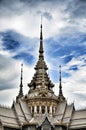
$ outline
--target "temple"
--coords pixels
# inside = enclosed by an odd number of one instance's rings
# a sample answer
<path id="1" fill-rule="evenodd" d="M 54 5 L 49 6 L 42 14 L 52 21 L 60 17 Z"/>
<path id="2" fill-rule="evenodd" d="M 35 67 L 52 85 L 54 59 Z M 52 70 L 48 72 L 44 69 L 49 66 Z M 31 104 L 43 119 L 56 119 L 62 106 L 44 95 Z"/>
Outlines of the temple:
<path id="1" fill-rule="evenodd" d="M 27 94 L 25 96 L 23 93 L 23 63 L 21 66 L 21 75 L 19 88 L 19 92 L 17 96 L 15 102 L 14 100 L 11 108 L 7 108 L 2 106 L 0 106 L 0 130 L 86 130 L 86 109 L 80 110 L 75 110 L 74 103 L 70 104 L 71 105 L 68 104 L 66 99 L 64 96 L 62 89 L 61 67 L 60 65 L 59 67 L 59 94 L 57 95 L 56 96 L 53 90 L 54 85 L 50 79 L 50 78 L 47 72 L 48 68 L 45 61 L 44 57 L 43 40 L 42 28 L 42 24 L 41 22 L 40 33 L 40 37 L 39 54 L 37 63 L 34 69 L 35 69 L 35 74 L 34 74 L 30 83 L 28 83 L 29 90 Z"/>

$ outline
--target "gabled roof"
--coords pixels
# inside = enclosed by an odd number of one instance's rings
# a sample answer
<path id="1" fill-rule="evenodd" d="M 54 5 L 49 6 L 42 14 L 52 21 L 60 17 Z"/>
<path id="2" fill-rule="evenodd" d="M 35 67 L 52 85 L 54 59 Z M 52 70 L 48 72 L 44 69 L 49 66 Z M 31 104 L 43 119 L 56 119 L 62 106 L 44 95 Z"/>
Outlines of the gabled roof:
<path id="1" fill-rule="evenodd" d="M 23 111 L 22 111 L 19 103 L 15 103 L 14 101 L 13 108 L 14 109 L 17 119 L 18 119 L 18 123 L 21 125 L 24 124 L 22 123 L 26 121 L 24 116 Z"/>
<path id="2" fill-rule="evenodd" d="M 29 121 L 31 118 L 31 116 L 28 105 L 26 102 L 21 99 L 20 100 L 19 98 L 18 103 L 15 103 L 14 101 L 13 108 L 14 110 L 18 119 L 19 123 L 22 124 L 25 122 Z"/>
<path id="3" fill-rule="evenodd" d="M 28 104 L 26 104 L 26 102 L 21 100 L 20 98 L 18 101 L 19 102 L 13 102 L 12 108 L 0 107 L 0 120 L 2 125 L 4 126 L 18 128 L 24 124 L 26 122 L 27 122 L 32 118 L 30 114 Z"/>
<path id="4" fill-rule="evenodd" d="M 3 126 L 7 126 L 16 127 L 14 128 L 19 127 L 19 125 L 17 121 L 17 118 L 15 114 L 13 109 L 10 108 L 0 107 L 0 119 Z"/>
<path id="5" fill-rule="evenodd" d="M 74 103 L 70 104 L 72 105 L 67 105 L 65 111 L 63 119 L 63 122 L 67 124 L 67 126 L 70 122 L 74 109 Z"/>
<path id="6" fill-rule="evenodd" d="M 61 122 L 63 118 L 63 117 L 67 104 L 66 100 L 65 102 L 62 102 L 57 105 L 57 109 L 55 115 L 55 116 L 57 119 L 57 120 Z"/>
<path id="7" fill-rule="evenodd" d="M 73 115 L 71 119 L 70 128 L 84 128 L 85 127 L 86 129 L 86 109 L 84 110 L 80 110 L 74 111 Z"/>
<path id="8" fill-rule="evenodd" d="M 26 119 L 28 121 L 32 118 L 28 105 L 25 101 L 21 100 L 19 100 L 19 105 L 20 103 L 21 108 Z"/>

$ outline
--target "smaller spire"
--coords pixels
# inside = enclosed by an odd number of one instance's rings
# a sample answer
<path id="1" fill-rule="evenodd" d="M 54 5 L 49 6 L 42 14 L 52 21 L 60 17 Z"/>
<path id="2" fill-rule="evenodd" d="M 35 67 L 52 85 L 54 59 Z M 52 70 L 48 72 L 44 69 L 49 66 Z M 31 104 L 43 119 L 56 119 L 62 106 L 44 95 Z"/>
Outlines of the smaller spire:
<path id="1" fill-rule="evenodd" d="M 21 73 L 20 84 L 20 88 L 19 93 L 16 99 L 23 97 L 23 82 L 22 84 L 23 76 L 23 64 L 21 64 Z"/>
<path id="2" fill-rule="evenodd" d="M 62 89 L 61 76 L 61 64 L 59 67 L 59 95 L 63 95 L 62 93 Z"/>
<path id="3" fill-rule="evenodd" d="M 61 64 L 59 67 L 59 94 L 58 98 L 60 101 L 64 101 L 65 99 L 64 95 L 63 97 L 62 87 L 62 83 L 61 72 Z"/>
<path id="4" fill-rule="evenodd" d="M 20 86 L 24 87 L 23 86 L 22 82 L 23 78 L 23 64 L 21 64 L 21 79 Z"/>

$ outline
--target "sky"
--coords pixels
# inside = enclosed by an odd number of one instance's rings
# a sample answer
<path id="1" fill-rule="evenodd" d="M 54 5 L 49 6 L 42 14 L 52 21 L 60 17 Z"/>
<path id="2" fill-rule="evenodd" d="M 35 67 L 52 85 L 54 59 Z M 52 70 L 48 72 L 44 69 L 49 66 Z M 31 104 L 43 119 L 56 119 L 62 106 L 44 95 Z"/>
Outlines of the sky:
<path id="1" fill-rule="evenodd" d="M 17 97 L 19 91 L 20 79 L 21 63 L 23 63 L 23 88 L 24 94 L 28 94 L 27 93 L 29 89 L 27 85 L 31 80 L 35 72 L 34 68 L 37 62 L 38 58 L 38 54 L 40 39 L 40 34 L 41 14 L 42 16 L 43 34 L 43 38 L 44 54 L 45 60 L 48 67 L 48 73 L 50 78 L 55 85 L 54 90 L 55 94 L 58 95 L 59 89 L 59 65 L 63 66 L 62 67 L 62 86 L 63 94 L 66 98 L 69 104 L 74 103 L 76 108 L 79 109 L 86 108 L 86 0 L 43 0 L 0 0 L 0 104 L 2 105 L 11 106 L 13 101 Z"/>

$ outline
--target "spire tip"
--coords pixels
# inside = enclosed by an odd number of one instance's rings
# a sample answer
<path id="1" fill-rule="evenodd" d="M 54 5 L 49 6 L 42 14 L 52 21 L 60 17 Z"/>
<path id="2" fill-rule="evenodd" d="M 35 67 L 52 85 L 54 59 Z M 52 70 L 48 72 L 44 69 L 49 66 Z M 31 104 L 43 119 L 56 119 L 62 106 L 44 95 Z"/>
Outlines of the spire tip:
<path id="1" fill-rule="evenodd" d="M 61 65 L 59 65 L 59 79 L 61 83 Z"/>
<path id="2" fill-rule="evenodd" d="M 41 26 L 42 24 L 42 14 L 41 16 Z"/>

